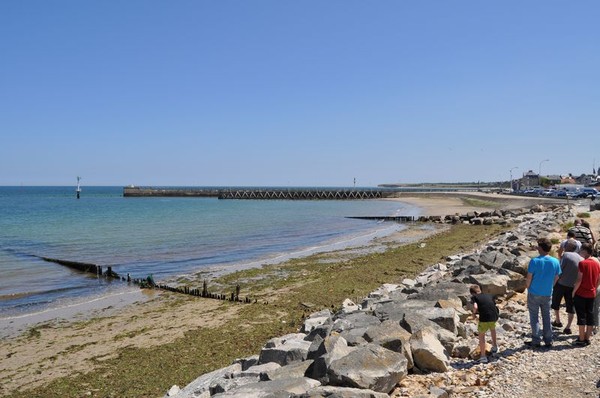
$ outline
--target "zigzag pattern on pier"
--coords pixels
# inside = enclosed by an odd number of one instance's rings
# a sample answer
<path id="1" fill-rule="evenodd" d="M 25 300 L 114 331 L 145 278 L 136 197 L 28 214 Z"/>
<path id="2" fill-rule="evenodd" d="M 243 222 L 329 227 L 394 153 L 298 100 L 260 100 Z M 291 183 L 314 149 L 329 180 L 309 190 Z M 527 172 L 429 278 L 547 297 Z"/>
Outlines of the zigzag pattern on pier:
<path id="1" fill-rule="evenodd" d="M 247 199 L 280 200 L 348 200 L 377 199 L 390 196 L 389 192 L 377 189 L 369 190 L 339 189 L 329 189 L 325 190 L 317 189 L 252 189 L 248 190 L 225 190 L 220 192 L 219 199 Z"/>

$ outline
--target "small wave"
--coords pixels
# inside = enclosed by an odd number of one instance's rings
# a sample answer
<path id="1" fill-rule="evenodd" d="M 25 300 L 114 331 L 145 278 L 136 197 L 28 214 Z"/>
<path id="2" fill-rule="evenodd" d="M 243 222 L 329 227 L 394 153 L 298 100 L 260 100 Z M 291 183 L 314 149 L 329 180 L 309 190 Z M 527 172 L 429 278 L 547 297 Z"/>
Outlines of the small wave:
<path id="1" fill-rule="evenodd" d="M 50 313 L 91 304 L 100 301 L 120 296 L 139 292 L 139 289 L 132 289 L 124 291 L 105 295 L 97 297 L 91 298 L 85 301 L 73 302 L 63 305 L 56 306 L 39 311 L 35 312 L 30 312 L 23 314 L 17 315 L 13 315 L 6 317 L 0 318 L 0 320 L 6 320 L 8 321 L 18 319 L 22 319 L 30 317 L 34 317 Z"/>
<path id="2" fill-rule="evenodd" d="M 30 297 L 37 295 L 45 295 L 64 292 L 67 291 L 79 290 L 79 287 L 61 287 L 63 288 L 58 288 L 46 290 L 34 291 L 23 292 L 8 294 L 0 295 L 0 301 L 13 300 Z"/>

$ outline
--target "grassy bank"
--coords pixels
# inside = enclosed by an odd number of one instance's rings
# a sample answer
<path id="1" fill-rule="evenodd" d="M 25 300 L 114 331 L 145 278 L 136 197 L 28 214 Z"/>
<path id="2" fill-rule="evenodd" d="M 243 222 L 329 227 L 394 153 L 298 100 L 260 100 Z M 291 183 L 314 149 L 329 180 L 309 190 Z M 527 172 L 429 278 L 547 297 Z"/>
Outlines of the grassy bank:
<path id="1" fill-rule="evenodd" d="M 318 254 L 307 258 L 291 260 L 285 264 L 237 272 L 223 277 L 216 281 L 227 291 L 232 291 L 237 283 L 241 286 L 242 297 L 249 293 L 258 300 L 259 304 L 240 304 L 224 302 L 211 312 L 217 319 L 225 313 L 235 312 L 235 316 L 231 317 L 217 328 L 200 327 L 169 343 L 150 348 L 133 348 L 121 351 L 116 358 L 95 360 L 93 372 L 86 373 L 82 371 L 65 378 L 57 379 L 46 386 L 23 392 L 14 393 L 9 397 L 161 397 L 172 384 L 185 385 L 203 373 L 228 365 L 235 358 L 257 354 L 268 338 L 296 331 L 304 314 L 327 308 L 336 309 L 345 298 L 358 299 L 384 283 L 393 283 L 415 275 L 427 266 L 443 260 L 447 255 L 469 250 L 486 241 L 502 230 L 499 226 L 474 226 L 458 225 L 418 243 L 392 248 L 384 252 L 359 255 L 349 259 L 332 254 Z M 174 294 L 166 311 L 175 311 L 188 300 L 202 299 Z M 131 336 L 116 333 L 114 339 L 126 339 Z M 36 339 L 38 333 L 45 333 L 41 328 L 27 338 Z"/>

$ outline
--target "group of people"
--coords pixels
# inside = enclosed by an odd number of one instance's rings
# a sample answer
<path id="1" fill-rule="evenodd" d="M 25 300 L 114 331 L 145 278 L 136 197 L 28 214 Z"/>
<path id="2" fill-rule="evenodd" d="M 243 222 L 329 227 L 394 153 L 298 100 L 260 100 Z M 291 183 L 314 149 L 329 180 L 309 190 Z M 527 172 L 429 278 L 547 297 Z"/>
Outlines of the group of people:
<path id="1" fill-rule="evenodd" d="M 572 334 L 571 327 L 576 313 L 577 318 L 578 336 L 572 343 L 576 346 L 585 346 L 591 344 L 590 338 L 594 334 L 599 333 L 600 317 L 600 261 L 594 256 L 595 238 L 590 226 L 585 220 L 577 219 L 567 233 L 567 238 L 561 242 L 558 251 L 558 258 L 551 256 L 552 242 L 547 238 L 537 239 L 538 256 L 530 260 L 526 279 L 527 295 L 527 304 L 529 312 L 532 338 L 524 344 L 533 347 L 541 347 L 543 342 L 546 347 L 551 347 L 553 343 L 553 328 L 563 328 L 559 308 L 564 299 L 568 322 L 562 332 L 568 335 Z M 470 290 L 475 313 L 479 314 L 478 333 L 479 331 L 480 362 L 487 362 L 485 335 L 489 329 L 492 339 L 492 353 L 497 351 L 495 324 L 498 319 L 498 310 L 491 295 L 483 294 L 479 286 L 473 285 Z M 551 309 L 554 310 L 555 321 L 551 321 Z M 540 313 L 543 320 L 540 328 Z"/>

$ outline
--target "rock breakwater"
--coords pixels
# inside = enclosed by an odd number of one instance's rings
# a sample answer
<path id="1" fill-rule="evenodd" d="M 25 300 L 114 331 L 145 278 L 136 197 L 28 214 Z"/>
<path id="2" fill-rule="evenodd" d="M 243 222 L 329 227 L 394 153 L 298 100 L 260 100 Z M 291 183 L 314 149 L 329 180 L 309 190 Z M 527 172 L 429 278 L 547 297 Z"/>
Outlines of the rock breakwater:
<path id="1" fill-rule="evenodd" d="M 269 340 L 258 355 L 234 361 L 232 365 L 201 376 L 182 389 L 174 385 L 165 396 L 181 398 L 236 397 L 326 397 L 509 396 L 530 391 L 527 387 L 511 389 L 510 377 L 518 373 L 517 358 L 532 359 L 542 353 L 523 349 L 522 342 L 529 329 L 525 290 L 525 276 L 537 237 L 563 238 L 562 225 L 574 218 L 574 213 L 565 206 L 546 207 L 537 205 L 529 209 L 441 217 L 427 221 L 471 224 L 502 223 L 513 227 L 474 252 L 451 255 L 442 262 L 430 266 L 413 279 L 405 279 L 399 284 L 386 284 L 372 292 L 358 304 L 346 299 L 338 312 L 333 313 L 327 309 L 309 315 L 298 332 Z M 470 317 L 469 302 L 469 284 L 478 283 L 484 292 L 495 296 L 501 311 L 497 327 L 500 350 L 487 365 L 476 364 L 473 359 L 479 357 L 476 320 Z M 567 339 L 557 339 L 557 347 L 568 345 Z M 495 372 L 497 379 L 490 377 Z"/>

